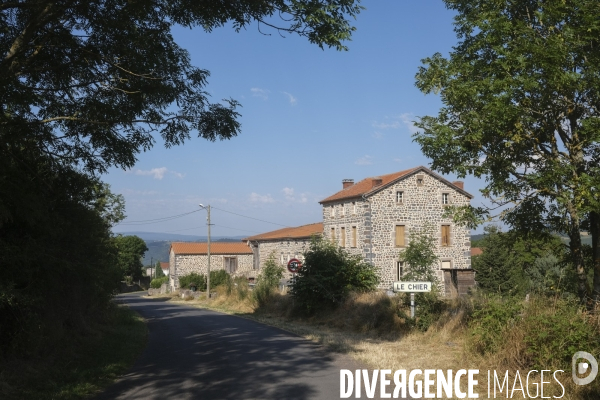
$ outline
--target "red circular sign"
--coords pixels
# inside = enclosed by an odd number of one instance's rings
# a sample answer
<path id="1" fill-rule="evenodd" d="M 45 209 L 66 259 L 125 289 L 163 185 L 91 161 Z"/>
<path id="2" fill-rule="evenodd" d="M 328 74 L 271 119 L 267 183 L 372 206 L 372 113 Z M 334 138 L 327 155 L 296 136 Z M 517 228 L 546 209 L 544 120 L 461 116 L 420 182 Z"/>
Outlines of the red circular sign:
<path id="1" fill-rule="evenodd" d="M 301 261 L 295 258 L 293 258 L 289 260 L 287 266 L 288 270 L 292 273 L 296 273 L 302 268 L 302 264 Z"/>

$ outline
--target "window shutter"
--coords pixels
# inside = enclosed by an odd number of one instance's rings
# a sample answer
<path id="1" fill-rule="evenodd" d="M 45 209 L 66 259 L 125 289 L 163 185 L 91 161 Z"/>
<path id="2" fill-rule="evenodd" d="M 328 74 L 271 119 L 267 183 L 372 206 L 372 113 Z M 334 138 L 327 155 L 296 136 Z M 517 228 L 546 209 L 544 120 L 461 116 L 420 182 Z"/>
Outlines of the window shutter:
<path id="1" fill-rule="evenodd" d="M 405 226 L 401 225 L 397 225 L 395 228 L 395 246 L 398 247 L 404 247 L 405 245 Z"/>
<path id="2" fill-rule="evenodd" d="M 442 246 L 449 246 L 450 244 L 450 225 L 442 225 Z"/>

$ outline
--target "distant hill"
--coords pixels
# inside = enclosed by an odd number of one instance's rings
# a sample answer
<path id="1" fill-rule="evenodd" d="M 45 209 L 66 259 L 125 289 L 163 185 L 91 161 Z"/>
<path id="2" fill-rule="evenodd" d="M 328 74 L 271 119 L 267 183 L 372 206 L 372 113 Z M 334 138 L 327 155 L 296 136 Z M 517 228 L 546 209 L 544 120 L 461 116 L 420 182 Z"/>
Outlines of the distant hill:
<path id="1" fill-rule="evenodd" d="M 478 234 L 476 235 L 472 235 L 471 237 L 471 241 L 472 247 L 477 247 L 480 240 L 484 238 L 484 234 Z M 583 234 L 581 236 L 582 244 L 586 244 L 591 246 L 592 242 L 592 238 L 591 235 L 581 233 Z M 559 235 L 559 236 L 564 243 L 568 244 L 570 241 L 569 237 L 565 235 Z"/>
<path id="2" fill-rule="evenodd" d="M 171 233 L 151 232 L 144 232 L 134 231 L 132 232 L 119 232 L 114 234 L 120 234 L 124 236 L 133 235 L 137 236 L 146 241 L 180 241 L 184 242 L 187 241 L 191 242 L 198 241 L 207 241 L 207 236 L 189 235 L 175 234 Z M 242 239 L 247 236 L 211 236 L 211 241 L 238 241 Z"/>
<path id="3" fill-rule="evenodd" d="M 207 240 L 206 236 L 181 235 L 164 233 L 144 232 L 124 232 L 119 234 L 121 234 L 125 236 L 134 235 L 139 237 L 144 240 L 148 248 L 143 260 L 143 265 L 149 265 L 158 261 L 165 262 L 169 262 L 169 251 L 172 242 L 204 242 Z M 211 236 L 211 242 L 239 242 L 244 236 L 225 237 L 217 236 Z"/>

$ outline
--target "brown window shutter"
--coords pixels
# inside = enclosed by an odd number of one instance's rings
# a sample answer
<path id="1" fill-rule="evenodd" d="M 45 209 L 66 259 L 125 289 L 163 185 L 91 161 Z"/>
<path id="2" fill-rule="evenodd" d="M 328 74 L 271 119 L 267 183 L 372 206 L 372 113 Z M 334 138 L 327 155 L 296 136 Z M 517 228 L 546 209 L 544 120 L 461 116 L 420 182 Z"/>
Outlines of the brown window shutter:
<path id="1" fill-rule="evenodd" d="M 345 227 L 342 227 L 341 230 L 341 247 L 346 247 L 346 231 Z"/>
<path id="2" fill-rule="evenodd" d="M 403 225 L 397 225 L 395 228 L 395 246 L 398 247 L 404 247 L 405 245 L 405 226 Z"/>
<path id="3" fill-rule="evenodd" d="M 442 246 L 449 246 L 450 244 L 450 225 L 442 225 Z"/>
<path id="4" fill-rule="evenodd" d="M 357 229 L 354 225 L 354 227 L 352 227 L 352 247 L 357 247 Z"/>

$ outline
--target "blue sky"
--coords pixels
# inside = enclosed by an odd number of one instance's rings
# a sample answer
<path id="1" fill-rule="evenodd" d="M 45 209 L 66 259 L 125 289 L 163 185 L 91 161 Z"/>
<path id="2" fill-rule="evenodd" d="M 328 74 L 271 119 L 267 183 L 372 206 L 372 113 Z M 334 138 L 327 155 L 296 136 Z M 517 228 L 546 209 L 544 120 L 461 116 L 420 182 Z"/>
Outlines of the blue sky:
<path id="1" fill-rule="evenodd" d="M 182 146 L 165 149 L 159 137 L 152 151 L 141 154 L 135 167 L 128 171 L 113 169 L 103 178 L 115 192 L 125 196 L 127 220 L 114 228 L 115 232 L 142 231 L 206 235 L 205 212 L 200 212 L 166 222 L 141 225 L 127 224 L 132 222 L 171 216 L 198 209 L 200 203 L 254 218 L 288 226 L 295 226 L 321 221 L 321 208 L 318 201 L 340 190 L 342 179 L 352 178 L 356 181 L 429 163 L 411 137 L 415 130 L 411 123 L 420 116 L 436 114 L 441 105 L 439 98 L 433 95 L 425 96 L 414 85 L 414 77 L 422 59 L 438 52 L 447 55 L 457 41 L 452 24 L 453 15 L 440 0 L 415 1 L 363 1 L 366 8 L 355 21 L 356 30 L 346 52 L 329 49 L 322 50 L 305 39 L 294 36 L 280 37 L 276 31 L 262 29 L 271 36 L 262 35 L 255 24 L 238 34 L 228 26 L 208 33 L 201 30 L 177 29 L 173 33 L 178 44 L 189 51 L 193 64 L 211 72 L 206 89 L 214 101 L 231 97 L 242 103 L 241 113 L 242 133 L 231 140 L 213 143 L 194 137 Z M 241 217 L 215 209 L 212 213 L 212 234 L 219 236 L 251 235 L 276 229 L 280 226 Z M 479 192 L 484 182 L 467 177 L 464 188 L 475 196 L 471 204 L 480 205 L 483 200 Z"/>

